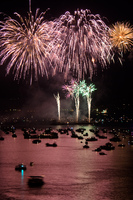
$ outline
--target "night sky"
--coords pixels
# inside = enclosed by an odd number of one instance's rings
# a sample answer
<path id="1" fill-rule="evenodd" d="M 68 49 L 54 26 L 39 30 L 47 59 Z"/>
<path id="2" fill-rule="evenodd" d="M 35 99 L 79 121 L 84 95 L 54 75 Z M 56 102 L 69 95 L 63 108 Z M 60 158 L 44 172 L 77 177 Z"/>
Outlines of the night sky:
<path id="1" fill-rule="evenodd" d="M 106 106 L 116 104 L 124 103 L 128 103 L 132 104 L 133 100 L 133 88 L 132 90 L 133 82 L 133 68 L 133 52 L 129 52 L 124 56 L 123 65 L 120 65 L 117 61 L 115 64 L 111 64 L 108 68 L 102 72 L 98 73 L 93 77 L 93 81 L 98 89 L 94 96 L 95 100 L 94 102 L 97 106 L 102 104 Z M 30 102 L 46 101 L 53 98 L 53 93 L 61 91 L 61 87 L 64 82 L 63 75 L 59 74 L 52 78 L 48 80 L 44 77 L 39 78 L 38 82 L 34 82 L 32 86 L 30 86 L 28 80 L 22 80 L 18 83 L 19 82 L 13 80 L 13 76 L 9 75 L 5 77 L 5 66 L 0 66 L 0 99 L 1 109 L 8 107 L 9 102 L 17 107 L 24 107 L 25 104 L 29 105 L 29 101 Z M 108 26 L 118 21 L 128 21 L 133 24 L 132 10 L 132 6 L 131 1 L 106 1 L 84 0 L 76 1 L 62 0 L 54 1 L 50 0 L 46 1 L 42 0 L 32 0 L 32 10 L 34 14 L 36 8 L 40 8 L 41 11 L 44 11 L 48 8 L 50 8 L 46 15 L 46 18 L 51 20 L 59 16 L 68 10 L 73 14 L 73 11 L 78 8 L 83 9 L 90 9 L 93 14 L 100 14 Z M 3 0 L 0 4 L 0 11 L 12 17 L 14 17 L 13 13 L 16 12 L 20 13 L 22 16 L 27 16 L 27 13 L 29 4 L 28 0 L 14 1 L 16 0 Z M 86 81 L 89 82 L 89 79 L 86 75 Z M 36 106 L 32 102 L 31 105 Z M 60 95 L 64 98 L 63 94 Z"/>

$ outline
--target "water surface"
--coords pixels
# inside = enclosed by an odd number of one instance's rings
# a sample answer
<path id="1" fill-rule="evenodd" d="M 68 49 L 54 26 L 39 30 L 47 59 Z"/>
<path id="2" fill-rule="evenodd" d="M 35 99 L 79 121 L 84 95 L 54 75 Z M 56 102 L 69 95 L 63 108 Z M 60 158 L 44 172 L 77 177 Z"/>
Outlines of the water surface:
<path id="1" fill-rule="evenodd" d="M 128 145 L 128 137 L 120 142 L 126 145 L 124 148 L 117 147 L 119 143 L 113 143 L 115 150 L 109 151 L 104 151 L 107 155 L 102 156 L 97 152 L 91 151 L 93 150 L 101 145 L 104 145 L 107 141 L 108 143 L 110 138 L 114 135 L 107 133 L 107 139 L 97 139 L 99 141 L 89 142 L 90 149 L 83 149 L 84 141 L 82 142 L 76 138 L 71 138 L 71 134 L 68 135 L 64 134 L 59 134 L 59 138 L 55 140 L 45 139 L 44 138 L 40 144 L 33 144 L 31 139 L 23 139 L 23 133 L 20 129 L 16 129 L 17 138 L 12 138 L 11 133 L 8 135 L 2 134 L 5 138 L 5 140 L 0 142 L 0 200 L 45 200 L 43 199 L 52 200 L 112 200 L 133 200 L 133 191 L 132 187 L 133 179 L 133 146 Z M 27 184 L 27 177 L 34 175 L 44 175 L 45 184 L 40 188 L 29 188 Z M 27 166 L 27 170 L 19 172 L 14 170 L 16 165 L 23 162 Z M 54 148 L 44 146 L 48 142 L 52 143 L 55 141 L 58 146 Z M 90 137 L 94 135 L 89 130 L 92 126 L 84 126 Z M 30 161 L 34 161 L 34 166 L 30 166 Z M 75 126 L 75 130 L 81 126 Z M 60 128 L 56 126 L 53 128 Z"/>

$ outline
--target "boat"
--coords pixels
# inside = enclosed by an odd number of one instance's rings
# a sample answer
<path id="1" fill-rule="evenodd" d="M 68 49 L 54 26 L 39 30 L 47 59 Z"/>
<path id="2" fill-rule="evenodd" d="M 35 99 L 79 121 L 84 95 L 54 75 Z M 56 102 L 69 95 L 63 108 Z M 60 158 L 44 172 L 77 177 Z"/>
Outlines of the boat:
<path id="1" fill-rule="evenodd" d="M 47 147 L 57 147 L 57 144 L 54 142 L 53 144 L 47 143 L 46 144 Z"/>
<path id="2" fill-rule="evenodd" d="M 43 178 L 45 177 L 41 176 L 29 176 L 28 179 L 28 185 L 31 187 L 40 187 L 44 185 L 44 182 Z"/>
<path id="3" fill-rule="evenodd" d="M 118 147 L 125 147 L 125 144 L 119 144 Z"/>
<path id="4" fill-rule="evenodd" d="M 26 164 L 25 166 L 22 162 L 22 164 L 18 164 L 15 168 L 15 170 L 19 171 L 24 170 L 26 170 Z"/>
<path id="5" fill-rule="evenodd" d="M 112 145 L 113 144 L 109 142 L 104 145 L 100 146 L 100 148 L 108 151 L 109 150 L 114 150 L 116 148 Z"/>
<path id="6" fill-rule="evenodd" d="M 81 132 L 83 135 L 83 132 L 87 129 L 83 128 L 78 128 L 80 129 L 76 129 L 76 132 Z"/>
<path id="7" fill-rule="evenodd" d="M 80 140 L 83 140 L 83 137 L 82 136 L 78 136 L 79 141 Z"/>
<path id="8" fill-rule="evenodd" d="M 73 138 L 78 138 L 78 136 L 74 131 L 71 136 Z"/>
<path id="9" fill-rule="evenodd" d="M 88 148 L 90 147 L 86 144 L 82 147 L 84 148 Z"/>
<path id="10" fill-rule="evenodd" d="M 35 140 L 33 140 L 32 143 L 36 144 L 41 143 L 41 140 L 37 139 Z"/>
<path id="11" fill-rule="evenodd" d="M 4 140 L 4 136 L 3 138 L 1 135 L 0 140 Z"/>
<path id="12" fill-rule="evenodd" d="M 30 166 L 33 166 L 34 164 L 34 162 L 30 162 Z"/>
<path id="13" fill-rule="evenodd" d="M 16 138 L 17 136 L 14 132 L 12 135 L 13 138 Z"/>
<path id="14" fill-rule="evenodd" d="M 97 134 L 97 138 L 98 137 L 101 139 L 107 139 L 107 136 Z"/>
<path id="15" fill-rule="evenodd" d="M 101 150 L 101 148 L 99 147 L 94 150 L 92 151 L 95 151 L 100 152 Z"/>
<path id="16" fill-rule="evenodd" d="M 87 138 L 86 141 L 97 141 L 97 138 L 93 137 L 89 137 L 91 138 Z"/>
<path id="17" fill-rule="evenodd" d="M 120 142 L 122 140 L 118 137 L 120 136 L 115 135 L 114 137 L 109 140 L 115 142 Z"/>
<path id="18" fill-rule="evenodd" d="M 108 155 L 103 152 L 100 152 L 99 155 Z"/>

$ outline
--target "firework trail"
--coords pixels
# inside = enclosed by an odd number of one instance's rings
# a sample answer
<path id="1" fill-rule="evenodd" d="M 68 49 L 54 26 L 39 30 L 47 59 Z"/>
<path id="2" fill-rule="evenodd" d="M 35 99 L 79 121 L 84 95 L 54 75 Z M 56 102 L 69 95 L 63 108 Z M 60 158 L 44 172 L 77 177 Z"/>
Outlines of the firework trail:
<path id="1" fill-rule="evenodd" d="M 86 9 L 87 10 L 78 10 L 74 12 L 74 15 L 71 15 L 68 11 L 63 15 L 62 15 L 57 19 L 55 21 L 55 25 L 54 29 L 59 33 L 54 42 L 56 54 L 57 54 L 60 61 L 60 65 L 59 69 L 64 72 L 67 78 L 69 72 L 72 71 L 74 75 L 77 75 L 78 79 L 83 78 L 85 73 L 90 72 L 90 78 L 92 78 L 94 68 L 95 68 L 97 63 L 100 63 L 103 67 L 113 59 L 112 45 L 109 39 L 109 33 L 108 35 L 109 28 L 101 19 L 100 15 L 95 15 L 91 14 L 90 10 Z"/>
<path id="2" fill-rule="evenodd" d="M 57 95 L 54 95 L 55 100 L 56 100 L 58 112 L 58 120 L 60 123 L 60 96 L 58 92 Z"/>
<path id="3" fill-rule="evenodd" d="M 88 121 L 90 124 L 91 119 L 90 121 L 91 112 L 91 108 L 92 96 L 92 91 L 93 93 L 96 89 L 94 84 L 92 82 L 88 87 L 87 84 L 86 85 L 85 81 L 84 79 L 81 83 L 80 81 L 80 94 L 81 92 L 82 96 L 86 96 L 87 100 L 88 110 Z"/>
<path id="4" fill-rule="evenodd" d="M 117 49 L 122 53 L 128 51 L 130 51 L 132 46 L 133 46 L 133 27 L 128 23 L 124 23 L 118 22 L 114 24 L 110 30 L 110 39 L 112 44 L 115 48 L 119 48 Z"/>
<path id="5" fill-rule="evenodd" d="M 28 13 L 28 17 L 23 19 L 21 15 L 17 13 L 14 14 L 20 19 L 18 21 L 9 17 L 4 21 L 0 23 L 0 57 L 1 61 L 0 63 L 2 66 L 5 62 L 7 65 L 7 75 L 12 70 L 14 74 L 14 79 L 18 80 L 23 77 L 25 79 L 27 75 L 30 76 L 30 81 L 32 85 L 32 79 L 33 75 L 37 80 L 39 75 L 43 76 L 45 75 L 48 77 L 52 70 L 53 72 L 52 65 L 52 60 L 54 56 L 51 51 L 52 47 L 54 46 L 50 43 L 51 39 L 51 33 L 53 22 L 45 22 L 44 19 L 45 12 L 40 13 L 38 8 L 34 17 L 31 11 Z"/>

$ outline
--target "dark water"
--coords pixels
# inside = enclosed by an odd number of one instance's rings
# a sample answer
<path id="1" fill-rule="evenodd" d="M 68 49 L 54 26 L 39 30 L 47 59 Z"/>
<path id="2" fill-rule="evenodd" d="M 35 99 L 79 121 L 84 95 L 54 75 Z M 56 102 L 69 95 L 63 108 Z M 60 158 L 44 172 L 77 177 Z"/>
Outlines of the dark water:
<path id="1" fill-rule="evenodd" d="M 133 146 L 128 145 L 128 137 L 121 142 L 127 146 L 123 148 L 118 147 L 118 143 L 113 143 L 115 150 L 107 151 L 107 155 L 102 156 L 97 152 L 91 151 L 103 144 L 104 145 L 113 135 L 107 133 L 107 139 L 98 139 L 98 141 L 93 142 L 89 142 L 90 149 L 83 149 L 83 144 L 80 140 L 70 137 L 70 135 L 59 134 L 59 138 L 55 140 L 45 139 L 44 138 L 40 144 L 33 144 L 31 140 L 23 140 L 23 132 L 19 129 L 15 131 L 18 137 L 16 139 L 12 138 L 11 133 L 8 135 L 3 134 L 5 140 L 0 142 L 0 200 L 45 200 L 43 199 L 52 200 L 111 200 L 109 199 L 118 200 L 133 200 Z M 29 188 L 27 184 L 27 177 L 33 175 L 44 175 L 45 184 L 40 188 Z M 19 172 L 15 170 L 15 165 L 23 162 L 27 166 L 27 170 Z M 54 148 L 45 146 L 46 141 L 51 143 L 55 141 L 57 142 L 58 147 Z M 89 130 L 92 126 L 84 126 L 91 137 L 94 134 L 87 130 Z M 29 164 L 32 160 L 35 165 L 31 167 Z M 75 129 L 79 127 L 75 125 Z"/>

